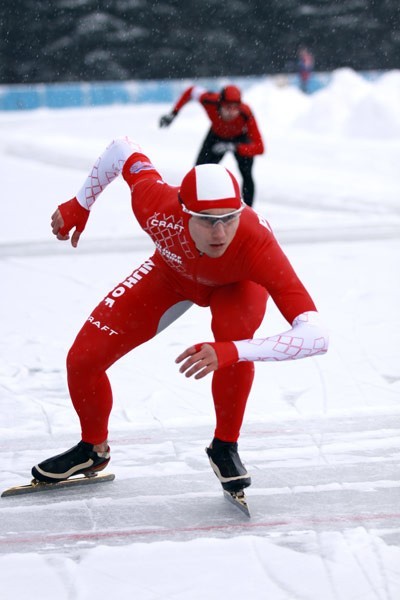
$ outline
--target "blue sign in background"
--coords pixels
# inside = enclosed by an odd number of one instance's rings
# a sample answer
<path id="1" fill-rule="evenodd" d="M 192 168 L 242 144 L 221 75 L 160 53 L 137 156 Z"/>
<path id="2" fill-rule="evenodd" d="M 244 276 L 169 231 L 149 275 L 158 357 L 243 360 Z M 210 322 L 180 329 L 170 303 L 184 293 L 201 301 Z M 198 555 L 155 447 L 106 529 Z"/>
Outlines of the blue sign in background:
<path id="1" fill-rule="evenodd" d="M 257 77 L 223 78 L 188 80 L 163 80 L 141 81 L 107 82 L 90 82 L 20 85 L 0 85 L 0 110 L 29 110 L 41 108 L 50 108 L 85 107 L 118 104 L 143 103 L 173 103 L 187 86 L 195 83 L 209 89 L 219 90 L 225 84 L 232 83 L 237 85 L 244 91 L 255 84 L 270 81 L 275 81 L 280 85 L 300 85 L 297 75 L 286 75 Z M 332 77 L 332 73 L 317 73 L 312 75 L 309 88 L 310 94 L 327 85 Z M 380 72 L 369 72 L 360 74 L 370 79 L 378 76 Z"/>

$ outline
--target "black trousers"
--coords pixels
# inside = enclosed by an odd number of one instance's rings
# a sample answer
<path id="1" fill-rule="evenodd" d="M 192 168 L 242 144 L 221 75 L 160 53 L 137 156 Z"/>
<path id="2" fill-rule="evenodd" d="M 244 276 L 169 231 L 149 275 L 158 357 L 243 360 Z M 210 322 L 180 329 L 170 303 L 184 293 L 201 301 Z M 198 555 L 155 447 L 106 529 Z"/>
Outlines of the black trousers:
<path id="1" fill-rule="evenodd" d="M 221 161 L 225 153 L 217 153 L 213 151 L 213 147 L 216 143 L 221 142 L 243 143 L 247 141 L 247 137 L 243 136 L 227 139 L 223 139 L 218 136 L 210 129 L 203 143 L 196 161 L 196 165 L 211 163 L 217 164 Z M 235 152 L 234 155 L 243 180 L 242 185 L 242 196 L 244 201 L 248 206 L 252 206 L 254 198 L 255 187 L 252 175 L 252 170 L 254 158 L 252 157 L 244 157 Z"/>

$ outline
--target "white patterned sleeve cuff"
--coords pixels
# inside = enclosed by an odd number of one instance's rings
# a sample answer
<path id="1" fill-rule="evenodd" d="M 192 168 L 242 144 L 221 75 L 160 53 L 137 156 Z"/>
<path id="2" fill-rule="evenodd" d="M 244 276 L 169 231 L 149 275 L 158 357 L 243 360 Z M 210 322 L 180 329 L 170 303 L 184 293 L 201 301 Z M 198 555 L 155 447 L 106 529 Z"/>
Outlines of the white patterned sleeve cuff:
<path id="1" fill-rule="evenodd" d="M 251 339 L 234 342 L 238 352 L 239 357 L 239 361 L 272 361 L 295 360 L 317 355 L 322 354 L 328 351 L 329 337 L 328 332 L 322 324 L 318 313 L 314 311 L 310 311 L 301 314 L 296 317 L 292 324 L 292 329 L 277 335 L 271 337 L 259 339 Z"/>
<path id="2" fill-rule="evenodd" d="M 127 159 L 135 152 L 141 152 L 141 147 L 127 137 L 122 138 L 118 138 L 112 141 L 93 166 L 83 185 L 76 196 L 80 205 L 86 209 L 90 210 L 97 198 L 102 192 L 115 178 L 119 176 Z"/>

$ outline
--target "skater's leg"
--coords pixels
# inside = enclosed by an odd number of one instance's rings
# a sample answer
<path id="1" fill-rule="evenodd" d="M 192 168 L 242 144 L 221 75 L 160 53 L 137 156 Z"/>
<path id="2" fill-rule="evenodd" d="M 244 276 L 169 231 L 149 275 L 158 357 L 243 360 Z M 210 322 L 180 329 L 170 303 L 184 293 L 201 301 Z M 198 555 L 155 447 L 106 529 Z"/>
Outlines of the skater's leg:
<path id="1" fill-rule="evenodd" d="M 213 147 L 216 143 L 221 141 L 221 138 L 217 137 L 210 128 L 205 139 L 204 140 L 195 164 L 196 165 L 200 165 L 209 163 L 218 164 L 221 160 L 223 156 L 222 154 L 213 151 Z"/>
<path id="2" fill-rule="evenodd" d="M 212 313 L 212 329 L 216 341 L 224 341 L 246 339 L 252 338 L 255 332 L 260 325 L 265 313 L 267 297 L 267 293 L 264 288 L 250 281 L 225 286 L 216 290 L 212 295 L 210 305 Z M 213 374 L 212 389 L 216 415 L 216 424 L 215 437 L 223 441 L 236 442 L 239 436 L 247 400 L 252 386 L 254 375 L 254 362 L 242 362 L 218 370 Z"/>
<path id="3" fill-rule="evenodd" d="M 243 157 L 236 154 L 235 155 L 238 165 L 239 170 L 242 176 L 242 196 L 244 201 L 247 205 L 251 207 L 254 201 L 255 186 L 252 171 L 254 159 L 251 157 Z"/>
<path id="4" fill-rule="evenodd" d="M 147 261 L 143 265 L 113 289 L 91 314 L 79 333 L 68 355 L 67 361 L 68 383 L 72 401 L 81 423 L 81 441 L 68 451 L 45 460 L 32 468 L 32 476 L 39 481 L 51 483 L 67 479 L 73 475 L 83 474 L 104 469 L 110 458 L 110 451 L 107 440 L 108 434 L 108 421 L 112 406 L 112 390 L 106 371 L 115 362 L 134 348 L 151 338 L 177 318 L 192 305 L 169 288 L 168 282 L 152 261 Z"/>
<path id="5" fill-rule="evenodd" d="M 136 347 L 150 339 L 163 328 L 182 314 L 191 304 L 183 299 L 166 285 L 165 277 L 148 260 L 141 268 L 135 271 L 136 277 L 131 276 L 116 286 L 91 314 L 76 338 L 67 358 L 68 384 L 72 402 L 81 422 L 82 440 L 95 445 L 104 443 L 108 434 L 108 421 L 113 402 L 111 386 L 106 371 L 113 363 Z"/>

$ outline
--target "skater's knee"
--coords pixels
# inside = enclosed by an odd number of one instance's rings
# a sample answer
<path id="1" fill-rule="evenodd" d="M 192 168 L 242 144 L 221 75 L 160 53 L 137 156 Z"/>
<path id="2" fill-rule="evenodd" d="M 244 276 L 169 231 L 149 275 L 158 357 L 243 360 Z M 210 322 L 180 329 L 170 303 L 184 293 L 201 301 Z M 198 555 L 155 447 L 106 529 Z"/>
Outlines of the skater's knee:
<path id="1" fill-rule="evenodd" d="M 88 378 L 93 374 L 103 370 L 96 349 L 87 348 L 82 348 L 80 344 L 74 343 L 68 352 L 66 362 L 68 375 L 85 373 Z"/>
<path id="2" fill-rule="evenodd" d="M 234 317 L 228 318 L 230 317 L 219 316 L 219 318 L 214 318 L 212 322 L 212 330 L 217 341 L 223 341 L 245 339 L 253 337 L 254 333 L 260 324 L 260 319 L 249 319 L 245 314 L 235 314 Z"/>
<path id="3" fill-rule="evenodd" d="M 78 349 L 75 344 L 70 348 L 70 349 L 67 355 L 66 362 L 67 370 L 69 374 L 80 372 L 85 370 L 88 366 L 89 361 L 87 356 Z"/>

